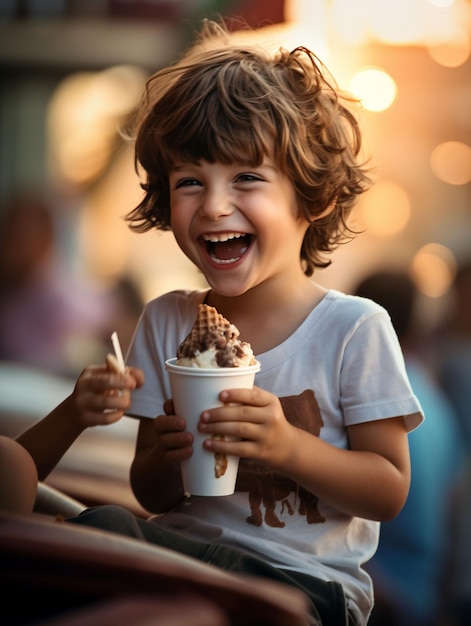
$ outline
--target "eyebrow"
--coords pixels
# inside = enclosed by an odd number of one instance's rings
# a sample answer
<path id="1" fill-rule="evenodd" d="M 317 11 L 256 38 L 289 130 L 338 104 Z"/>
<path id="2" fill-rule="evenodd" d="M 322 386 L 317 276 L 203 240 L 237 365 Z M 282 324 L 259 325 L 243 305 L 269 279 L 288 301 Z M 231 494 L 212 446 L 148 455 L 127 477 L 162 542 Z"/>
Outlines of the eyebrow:
<path id="1" fill-rule="evenodd" d="M 174 164 L 168 171 L 168 175 L 171 175 L 173 173 L 179 173 L 189 168 L 203 168 L 203 160 L 189 160 Z"/>
<path id="2" fill-rule="evenodd" d="M 245 168 L 246 167 L 252 167 L 256 168 L 261 167 L 265 167 L 275 171 L 279 170 L 277 166 L 273 161 L 268 162 L 265 158 L 263 162 L 258 165 L 253 165 L 249 163 L 237 162 L 228 165 L 240 166 Z M 173 172 L 179 172 L 183 170 L 190 165 L 197 167 L 202 167 L 202 164 L 200 160 L 194 162 L 190 161 L 180 164 L 173 165 L 169 170 L 169 175 Z"/>

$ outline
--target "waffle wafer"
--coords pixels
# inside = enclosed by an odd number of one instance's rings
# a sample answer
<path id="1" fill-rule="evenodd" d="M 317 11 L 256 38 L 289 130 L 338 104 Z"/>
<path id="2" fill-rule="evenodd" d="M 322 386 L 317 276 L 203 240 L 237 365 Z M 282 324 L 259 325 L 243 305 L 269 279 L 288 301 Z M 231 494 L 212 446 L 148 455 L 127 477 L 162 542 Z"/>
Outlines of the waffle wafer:
<path id="1" fill-rule="evenodd" d="M 237 338 L 238 334 L 236 327 L 223 317 L 215 308 L 205 304 L 199 304 L 198 315 L 188 339 L 188 350 L 193 353 L 197 350 L 201 352 L 215 346 L 223 348 L 228 341 L 232 341 Z"/>
<path id="2" fill-rule="evenodd" d="M 231 323 L 213 307 L 200 303 L 197 316 L 191 331 L 177 349 L 177 364 L 188 366 L 203 367 L 236 367 L 250 365 L 255 362 L 250 344 L 239 339 L 239 331 L 235 325 Z M 209 358 L 205 360 L 198 358 L 206 353 Z"/>

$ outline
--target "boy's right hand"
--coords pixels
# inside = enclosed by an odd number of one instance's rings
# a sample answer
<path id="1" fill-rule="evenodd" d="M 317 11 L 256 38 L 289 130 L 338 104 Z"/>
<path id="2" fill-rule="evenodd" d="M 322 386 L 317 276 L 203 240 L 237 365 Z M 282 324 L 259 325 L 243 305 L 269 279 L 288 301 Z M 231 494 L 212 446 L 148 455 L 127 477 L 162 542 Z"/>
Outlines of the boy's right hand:
<path id="1" fill-rule="evenodd" d="M 192 434 L 186 430 L 186 422 L 184 418 L 174 414 L 173 400 L 167 400 L 164 405 L 165 415 L 158 416 L 154 421 L 154 426 L 157 443 L 156 444 L 162 459 L 166 463 L 177 463 L 189 457 L 193 454 L 193 444 L 194 438 Z"/>

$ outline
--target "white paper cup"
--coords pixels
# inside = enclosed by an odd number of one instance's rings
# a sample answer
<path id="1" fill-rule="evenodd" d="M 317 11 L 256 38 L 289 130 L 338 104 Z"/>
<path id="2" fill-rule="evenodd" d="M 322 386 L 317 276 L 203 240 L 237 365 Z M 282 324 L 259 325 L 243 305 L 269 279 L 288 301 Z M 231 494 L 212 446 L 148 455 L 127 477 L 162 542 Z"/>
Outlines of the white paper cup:
<path id="1" fill-rule="evenodd" d="M 239 457 L 227 456 L 227 471 L 216 479 L 215 468 L 215 454 L 204 449 L 203 442 L 210 437 L 197 431 L 201 413 L 207 409 L 223 406 L 218 397 L 222 390 L 234 388 L 252 388 L 256 372 L 260 371 L 260 364 L 244 367 L 216 368 L 195 368 L 176 365 L 176 358 L 167 360 L 165 365 L 169 375 L 175 412 L 186 419 L 188 431 L 194 434 L 193 456 L 181 463 L 181 470 L 184 489 L 189 495 L 208 496 L 222 496 L 234 493 L 239 463 Z"/>

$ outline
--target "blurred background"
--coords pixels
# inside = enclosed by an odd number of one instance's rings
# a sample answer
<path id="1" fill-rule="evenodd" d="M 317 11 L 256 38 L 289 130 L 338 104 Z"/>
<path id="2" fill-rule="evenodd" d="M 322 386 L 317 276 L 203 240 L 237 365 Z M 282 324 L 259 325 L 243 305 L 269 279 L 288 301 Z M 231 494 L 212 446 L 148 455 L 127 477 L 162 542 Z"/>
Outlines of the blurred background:
<path id="1" fill-rule="evenodd" d="M 134 168 L 132 148 L 121 141 L 119 129 L 135 106 L 149 75 L 176 59 L 193 38 L 203 17 L 223 17 L 234 31 L 240 27 L 240 18 L 257 31 L 249 36 L 275 47 L 309 46 L 324 61 L 342 88 L 351 91 L 361 100 L 365 151 L 375 169 L 376 185 L 361 199 L 352 224 L 365 232 L 334 254 L 332 266 L 314 276 L 323 285 L 352 293 L 366 275 L 385 270 L 407 274 L 417 290 L 414 327 L 420 331 L 420 351 L 433 375 L 440 378 L 443 329 L 457 323 L 456 310 L 461 312 L 459 345 L 467 343 L 465 383 L 469 407 L 470 369 L 470 279 L 456 290 L 456 277 L 471 260 L 471 0 L 202 0 L 0 0 L 0 432 L 14 435 L 55 406 L 71 390 L 75 376 L 89 363 L 101 361 L 110 349 L 110 332 L 117 330 L 126 351 L 143 302 L 173 288 L 205 287 L 204 279 L 179 252 L 170 233 L 132 234 L 122 217 L 139 202 L 142 192 Z M 108 498 L 138 508 L 128 488 L 127 475 L 137 424 L 128 417 L 115 426 L 86 433 L 51 476 L 52 483 L 90 502 L 102 499 L 105 482 Z M 84 487 L 83 473 L 101 479 Z"/>
<path id="2" fill-rule="evenodd" d="M 118 129 L 137 101 L 148 75 L 174 60 L 192 38 L 202 17 L 239 17 L 258 29 L 254 36 L 273 46 L 305 45 L 315 50 L 342 86 L 362 99 L 365 155 L 372 158 L 377 184 L 359 205 L 353 223 L 366 232 L 336 253 L 332 266 L 315 277 L 327 286 L 348 290 L 366 272 L 376 267 L 400 267 L 412 271 L 424 298 L 425 324 L 437 324 L 447 307 L 447 294 L 457 266 L 471 256 L 471 62 L 470 58 L 471 6 L 470 0 L 309 0 L 0 0 L 0 202 L 3 215 L 14 200 L 21 203 L 41 200 L 52 213 L 55 259 L 67 276 L 89 303 L 82 328 L 69 335 L 66 355 L 55 365 L 45 359 L 40 364 L 50 369 L 67 367 L 74 373 L 95 355 L 94 337 L 104 322 L 100 318 L 109 293 L 125 279 L 145 301 L 177 286 L 202 286 L 203 280 L 177 250 L 170 233 L 131 234 L 122 218 L 138 201 L 142 193 L 133 166 L 132 149 L 119 139 Z M 93 329 L 91 340 L 86 340 L 87 325 Z M 127 344 L 129 332 L 123 329 L 123 342 Z"/>

